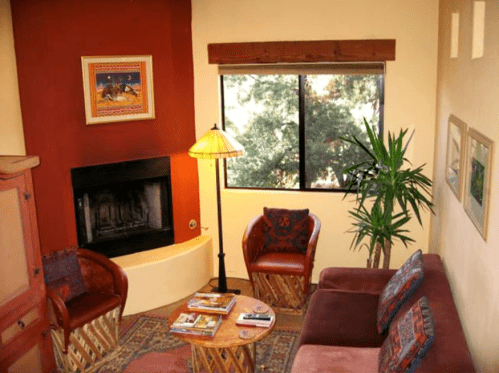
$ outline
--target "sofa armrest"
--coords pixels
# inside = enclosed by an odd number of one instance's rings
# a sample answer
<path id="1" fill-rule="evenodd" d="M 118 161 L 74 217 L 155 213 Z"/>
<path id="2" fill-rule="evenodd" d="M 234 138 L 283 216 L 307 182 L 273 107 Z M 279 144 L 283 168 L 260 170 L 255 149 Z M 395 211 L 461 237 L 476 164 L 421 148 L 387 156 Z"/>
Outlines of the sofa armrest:
<path id="1" fill-rule="evenodd" d="M 333 289 L 347 291 L 380 294 L 391 277 L 395 274 L 396 270 L 388 269 L 351 268 L 335 267 L 330 267 L 321 271 L 318 287 L 320 289 Z"/>

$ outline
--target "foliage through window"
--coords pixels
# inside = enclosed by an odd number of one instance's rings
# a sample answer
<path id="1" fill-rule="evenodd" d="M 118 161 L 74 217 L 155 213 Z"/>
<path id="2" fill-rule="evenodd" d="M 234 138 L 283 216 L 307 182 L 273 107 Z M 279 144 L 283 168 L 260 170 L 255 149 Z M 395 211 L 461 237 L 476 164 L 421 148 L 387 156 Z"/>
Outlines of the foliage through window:
<path id="1" fill-rule="evenodd" d="M 236 138 L 245 147 L 245 153 L 242 157 L 226 159 L 226 186 L 230 188 L 251 188 L 305 190 L 329 190 L 344 191 L 347 181 L 343 170 L 364 160 L 358 148 L 340 139 L 353 135 L 369 144 L 363 122 L 363 117 L 382 134 L 384 74 L 374 74 L 320 74 L 314 75 L 270 74 L 242 74 L 221 76 L 223 118 L 225 130 Z"/>

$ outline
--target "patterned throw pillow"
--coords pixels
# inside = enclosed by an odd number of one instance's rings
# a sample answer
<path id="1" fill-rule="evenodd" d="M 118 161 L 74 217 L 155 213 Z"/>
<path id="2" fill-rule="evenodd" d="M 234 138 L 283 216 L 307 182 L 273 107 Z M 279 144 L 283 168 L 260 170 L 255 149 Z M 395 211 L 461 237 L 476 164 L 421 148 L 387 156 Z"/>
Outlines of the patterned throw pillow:
<path id="1" fill-rule="evenodd" d="M 307 251 L 308 237 L 308 221 L 309 209 L 297 210 L 278 209 L 270 208 L 264 208 L 263 223 L 262 227 L 264 234 L 265 246 L 268 251 L 281 252 L 299 252 L 303 253 Z"/>
<path id="2" fill-rule="evenodd" d="M 72 250 L 64 250 L 52 253 L 42 257 L 46 286 L 54 290 L 66 302 L 87 291 L 88 290 L 83 278 L 76 253 L 76 251 L 71 249 Z"/>
<path id="3" fill-rule="evenodd" d="M 382 345 L 379 355 L 379 373 L 412 373 L 417 369 L 426 353 L 433 343 L 434 337 L 434 324 L 433 315 L 427 299 L 424 295 L 401 317 L 390 326 L 389 335 Z"/>
<path id="4" fill-rule="evenodd" d="M 423 280 L 424 270 L 422 255 L 421 249 L 413 254 L 393 276 L 384 288 L 379 300 L 377 314 L 377 328 L 379 333 L 383 333 L 388 327 L 390 322 L 396 313 L 415 291 L 420 285 Z"/>

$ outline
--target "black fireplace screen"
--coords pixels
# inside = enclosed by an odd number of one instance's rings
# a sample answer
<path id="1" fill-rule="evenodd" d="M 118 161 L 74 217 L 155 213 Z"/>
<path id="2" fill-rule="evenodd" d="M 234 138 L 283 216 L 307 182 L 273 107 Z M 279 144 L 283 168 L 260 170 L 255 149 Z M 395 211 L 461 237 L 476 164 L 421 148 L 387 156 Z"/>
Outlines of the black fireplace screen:
<path id="1" fill-rule="evenodd" d="M 109 257 L 115 257 L 167 245 L 174 244 L 169 157 L 142 160 L 71 169 L 79 246 L 99 252 Z"/>

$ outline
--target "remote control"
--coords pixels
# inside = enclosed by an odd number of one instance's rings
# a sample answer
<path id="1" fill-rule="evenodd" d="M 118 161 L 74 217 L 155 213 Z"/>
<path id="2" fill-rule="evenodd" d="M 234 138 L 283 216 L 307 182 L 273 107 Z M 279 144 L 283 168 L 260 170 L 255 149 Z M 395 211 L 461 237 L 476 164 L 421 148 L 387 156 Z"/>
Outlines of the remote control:
<path id="1" fill-rule="evenodd" d="M 271 319 L 270 315 L 266 314 L 247 314 L 243 316 L 243 319 L 263 320 L 271 320 Z"/>

